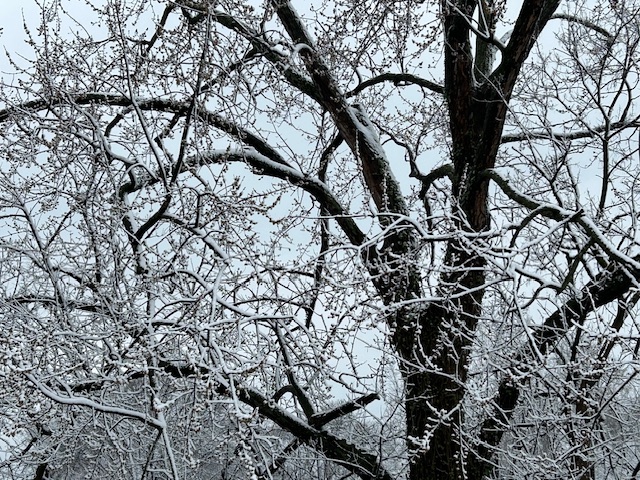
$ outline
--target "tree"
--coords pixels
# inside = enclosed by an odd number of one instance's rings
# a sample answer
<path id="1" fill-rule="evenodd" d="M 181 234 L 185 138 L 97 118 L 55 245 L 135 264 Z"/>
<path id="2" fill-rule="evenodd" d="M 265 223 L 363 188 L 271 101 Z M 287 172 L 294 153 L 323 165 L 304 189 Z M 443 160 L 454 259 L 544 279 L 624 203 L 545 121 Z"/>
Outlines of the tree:
<path id="1" fill-rule="evenodd" d="M 343 0 L 319 2 L 182 0 L 142 2 L 110 0 L 103 7 L 79 2 L 42 4 L 41 25 L 27 27 L 31 56 L 12 57 L 15 76 L 4 75 L 1 97 L 2 325 L 2 472 L 9 478 L 346 478 L 381 479 L 636 478 L 640 470 L 637 400 L 640 326 L 636 320 L 640 269 L 638 242 L 639 68 L 640 10 L 634 2 L 589 3 L 527 0 L 519 7 L 492 0 L 395 1 Z"/>

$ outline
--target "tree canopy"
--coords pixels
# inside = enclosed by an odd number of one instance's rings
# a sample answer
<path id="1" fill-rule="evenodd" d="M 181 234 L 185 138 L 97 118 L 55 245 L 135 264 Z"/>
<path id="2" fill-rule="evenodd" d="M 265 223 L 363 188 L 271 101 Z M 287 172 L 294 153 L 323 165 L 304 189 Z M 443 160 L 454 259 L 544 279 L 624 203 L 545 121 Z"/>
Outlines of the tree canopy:
<path id="1" fill-rule="evenodd" d="M 13 479 L 131 478 L 142 479 L 500 479 L 553 478 L 589 480 L 638 477 L 640 473 L 640 324 L 637 319 L 640 281 L 639 169 L 640 153 L 639 65 L 640 7 L 635 1 L 377 0 L 104 0 L 39 2 L 40 23 L 24 22 L 27 51 L 6 48 L 12 71 L 3 73 L 0 91 L 0 476 Z"/>

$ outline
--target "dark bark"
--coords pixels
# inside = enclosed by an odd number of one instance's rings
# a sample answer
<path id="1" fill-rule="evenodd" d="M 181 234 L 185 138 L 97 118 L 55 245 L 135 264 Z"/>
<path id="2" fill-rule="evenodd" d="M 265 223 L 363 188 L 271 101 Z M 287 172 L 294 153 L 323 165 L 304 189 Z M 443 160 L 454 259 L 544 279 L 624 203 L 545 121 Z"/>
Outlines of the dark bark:
<path id="1" fill-rule="evenodd" d="M 525 2 L 518 18 L 511 40 L 505 49 L 500 66 L 487 82 L 476 84 L 473 77 L 474 61 L 471 53 L 469 23 L 476 2 L 456 1 L 454 7 L 443 3 L 445 36 L 445 92 L 449 108 L 452 143 L 453 192 L 458 201 L 461 228 L 479 232 L 490 228 L 490 217 L 487 206 L 488 182 L 482 172 L 494 167 L 504 125 L 508 102 L 520 69 L 540 32 L 557 6 L 556 2 L 541 1 Z M 423 382 L 425 389 L 436 388 L 431 395 L 441 395 L 444 410 L 453 411 L 463 398 L 468 351 L 482 307 L 485 261 L 471 249 L 453 240 L 448 247 L 447 258 L 451 273 L 442 278 L 444 284 L 452 285 L 453 293 L 459 294 L 469 290 L 476 292 L 462 297 L 453 305 L 454 311 L 443 309 L 436 324 L 439 335 L 443 335 L 441 326 L 458 320 L 459 334 L 449 342 L 450 351 L 447 356 L 440 355 L 436 364 L 443 380 L 438 381 L 435 374 L 427 375 Z M 455 429 L 449 427 L 442 430 L 449 439 L 434 437 L 433 446 L 438 441 L 448 441 L 451 445 L 447 448 L 437 447 L 423 468 L 412 470 L 411 480 L 424 478 L 428 468 L 440 468 L 438 478 L 456 479 L 465 477 L 479 480 L 491 471 L 492 450 L 500 443 L 503 429 L 508 423 L 518 400 L 519 392 L 516 385 L 505 382 L 499 388 L 496 413 L 484 423 L 477 449 L 469 457 L 464 476 L 462 467 L 456 468 L 464 454 L 456 443 Z M 488 73 L 481 58 L 478 64 Z"/>
<path id="2" fill-rule="evenodd" d="M 441 279 L 442 302 L 419 308 L 400 307 L 388 317 L 393 344 L 400 357 L 401 369 L 405 382 L 408 445 L 414 452 L 410 469 L 410 479 L 459 479 L 465 476 L 465 454 L 458 432 L 463 421 L 460 406 L 465 390 L 468 353 L 482 308 L 485 261 L 468 246 L 454 239 L 447 248 L 446 261 L 448 272 Z M 476 86 L 469 27 L 476 3 L 469 0 L 442 4 L 445 40 L 445 80 L 444 91 L 449 107 L 453 171 L 452 175 L 453 193 L 458 203 L 454 207 L 460 228 L 473 232 L 482 232 L 490 227 L 487 199 L 489 180 L 481 173 L 494 166 L 502 134 L 508 102 L 520 69 L 539 33 L 558 4 L 542 0 L 526 2 L 518 19 L 512 41 L 505 50 L 500 67 L 482 87 Z M 354 120 L 354 112 L 327 67 L 314 49 L 313 43 L 288 1 L 273 1 L 278 15 L 295 45 L 306 45 L 299 52 L 317 91 L 321 94 L 320 103 L 331 115 L 342 137 L 361 162 L 365 182 L 380 212 L 407 215 L 407 210 L 398 185 L 390 174 L 386 159 L 370 143 Z M 389 306 L 422 297 L 420 274 L 410 261 L 416 240 L 408 227 L 389 236 L 375 258 L 365 256 L 373 282 L 385 304 Z M 500 430 L 517 402 L 518 394 L 512 385 L 503 385 L 499 399 L 505 412 L 487 424 L 481 435 L 482 446 L 476 453 L 477 460 L 468 478 L 481 478 L 490 460 L 492 450 L 500 441 Z M 388 217 L 380 215 L 382 225 L 389 224 Z"/>
<path id="3" fill-rule="evenodd" d="M 38 466 L 36 470 L 34 480 L 46 480 L 49 478 L 48 473 L 48 465 L 47 463 L 43 463 L 39 465 Z"/>

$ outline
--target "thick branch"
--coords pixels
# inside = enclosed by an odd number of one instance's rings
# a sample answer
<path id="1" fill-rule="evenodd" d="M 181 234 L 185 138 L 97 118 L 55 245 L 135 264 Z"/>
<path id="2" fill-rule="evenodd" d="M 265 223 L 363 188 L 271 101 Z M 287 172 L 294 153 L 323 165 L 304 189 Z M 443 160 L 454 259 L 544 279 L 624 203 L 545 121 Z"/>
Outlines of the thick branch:
<path id="1" fill-rule="evenodd" d="M 544 324 L 535 331 L 533 336 L 536 342 L 537 348 L 544 354 L 574 325 L 584 320 L 587 316 L 598 308 L 608 304 L 625 296 L 632 287 L 636 285 L 640 279 L 640 268 L 631 270 L 618 264 L 612 263 L 611 267 L 601 273 L 592 281 L 583 287 L 580 295 L 569 300 L 545 320 Z M 640 255 L 633 260 L 640 261 Z"/>
<path id="2" fill-rule="evenodd" d="M 252 388 L 235 385 L 231 387 L 229 383 L 222 379 L 218 379 L 217 393 L 226 396 L 230 394 L 232 387 L 237 397 L 248 406 L 252 407 L 303 442 L 319 451 L 352 473 L 358 475 L 364 480 L 392 480 L 391 476 L 380 463 L 378 457 L 365 451 L 343 439 L 335 436 L 327 431 L 319 429 L 292 415 L 278 406 L 275 402 Z M 44 385 L 28 372 L 25 376 L 46 396 L 55 402 L 71 405 L 81 405 L 103 413 L 121 415 L 139 420 L 160 430 L 166 428 L 165 424 L 142 413 L 118 407 L 104 405 L 85 397 L 64 395 Z M 160 360 L 157 365 L 167 373 L 177 378 L 185 378 L 198 375 L 211 375 L 209 369 L 177 364 Z M 376 399 L 377 395 L 371 394 L 342 406 L 346 414 L 359 408 L 349 408 L 352 404 L 365 405 Z M 327 422 L 316 422 L 318 426 Z M 102 386 L 103 381 L 96 382 Z"/>
<path id="3" fill-rule="evenodd" d="M 236 161 L 245 163 L 249 165 L 261 174 L 285 180 L 294 185 L 298 186 L 313 196 L 341 227 L 353 245 L 360 246 L 366 242 L 366 236 L 357 225 L 352 217 L 330 191 L 328 186 L 316 178 L 307 175 L 287 165 L 279 163 L 252 149 L 248 148 L 241 151 L 229 151 L 225 150 L 205 153 L 198 156 L 194 163 L 202 165 L 209 163 L 219 163 L 227 161 Z"/>
<path id="4" fill-rule="evenodd" d="M 533 333 L 532 351 L 522 350 L 517 354 L 507 375 L 501 380 L 495 400 L 495 411 L 482 423 L 480 441 L 476 454 L 469 458 L 468 466 L 475 479 L 489 476 L 492 470 L 491 455 L 500 442 L 516 407 L 523 386 L 516 379 L 523 376 L 521 369 L 528 369 L 532 363 L 528 360 L 532 356 L 544 355 L 573 326 L 579 323 L 598 308 L 623 297 L 640 279 L 640 256 L 630 258 L 616 250 L 608 251 L 611 246 L 598 232 L 594 230 L 595 226 L 583 216 L 581 212 L 570 212 L 549 204 L 542 203 L 513 189 L 507 180 L 503 178 L 495 171 L 490 170 L 483 173 L 496 182 L 507 196 L 526 208 L 557 221 L 568 220 L 580 223 L 595 242 L 604 244 L 604 249 L 618 262 L 612 262 L 611 266 L 582 288 L 581 293 L 567 301 L 551 315 Z"/>
<path id="5" fill-rule="evenodd" d="M 327 411 L 315 414 L 310 419 L 311 426 L 322 426 L 332 421 L 362 408 L 374 401 L 379 399 L 379 395 L 375 393 L 365 395 L 354 400 L 340 405 L 339 406 Z"/>
<path id="6" fill-rule="evenodd" d="M 377 456 L 366 452 L 355 445 L 333 435 L 327 431 L 314 428 L 300 419 L 285 412 L 256 390 L 250 388 L 236 389 L 240 401 L 250 406 L 258 409 L 260 413 L 291 433 L 305 443 L 324 453 L 329 458 L 352 473 L 358 475 L 364 480 L 392 480 L 391 476 L 380 463 Z"/>
<path id="7" fill-rule="evenodd" d="M 558 13 L 551 16 L 551 19 L 559 19 L 566 20 L 570 22 L 579 24 L 592 30 L 604 36 L 608 39 L 614 39 L 613 35 L 611 34 L 605 29 L 592 22 L 587 19 L 564 13 Z"/>
<path id="8" fill-rule="evenodd" d="M 326 184 L 293 168 L 264 140 L 214 112 L 200 111 L 197 115 L 205 122 L 235 137 L 249 147 L 243 150 L 234 152 L 223 150 L 210 152 L 188 159 L 183 166 L 183 172 L 198 165 L 228 161 L 240 161 L 248 164 L 263 174 L 285 180 L 302 188 L 310 194 L 334 217 L 353 245 L 358 246 L 365 244 L 366 237 L 346 210 L 331 192 Z M 70 100 L 79 105 L 85 105 L 94 103 L 131 108 L 131 100 L 124 96 L 106 93 L 91 92 L 74 97 Z M 36 100 L 0 111 L 0 122 L 7 121 L 10 117 L 49 108 L 53 105 L 70 102 L 68 98 L 57 101 Z M 142 110 L 150 110 L 171 113 L 187 113 L 188 103 L 162 99 L 137 100 L 138 107 Z M 121 188 L 133 191 L 157 182 L 150 177 L 145 184 L 127 184 Z"/>
<path id="9" fill-rule="evenodd" d="M 326 64 L 314 49 L 314 43 L 290 2 L 281 0 L 272 0 L 278 16 L 293 42 L 299 49 L 299 53 L 316 87 L 321 93 L 321 102 L 330 114 L 337 128 L 355 156 L 361 161 L 363 174 L 366 184 L 379 211 L 408 215 L 409 211 L 397 181 L 392 175 L 385 153 L 373 128 L 362 109 L 348 104 L 346 98 Z M 381 222 L 385 221 L 382 216 Z"/>
<path id="10" fill-rule="evenodd" d="M 508 102 L 522 66 L 541 32 L 559 5 L 560 0 L 525 0 L 515 24 L 508 44 L 502 52 L 502 60 L 499 66 L 491 76 L 490 80 L 487 84 L 487 88 L 491 88 L 492 83 L 500 86 L 499 94 Z"/>
<path id="11" fill-rule="evenodd" d="M 495 170 L 491 169 L 487 169 L 481 174 L 485 177 L 489 178 L 495 182 L 508 197 L 520 205 L 538 214 L 556 221 L 571 221 L 581 226 L 585 233 L 591 238 L 594 243 L 598 245 L 614 260 L 620 264 L 636 270 L 640 270 L 640 263 L 637 258 L 632 258 L 618 250 L 599 229 L 597 225 L 581 210 L 575 211 L 566 210 L 561 207 L 547 203 L 539 201 L 514 189 L 510 184 L 508 180 L 503 177 Z"/>
<path id="12" fill-rule="evenodd" d="M 201 2 L 189 0 L 181 0 L 178 4 L 205 15 L 210 15 L 212 19 L 229 29 L 237 33 L 249 41 L 254 48 L 277 68 L 287 81 L 291 85 L 303 93 L 307 95 L 319 103 L 321 103 L 321 95 L 309 79 L 291 65 L 289 57 L 279 52 L 275 46 L 268 42 L 262 33 L 257 31 L 247 24 L 229 14 L 216 9 L 209 8 Z"/>
<path id="13" fill-rule="evenodd" d="M 500 442 L 514 412 L 521 392 L 526 386 L 519 383 L 517 378 L 522 377 L 531 366 L 530 355 L 546 354 L 553 345 L 574 325 L 579 323 L 598 308 L 625 296 L 640 278 L 640 270 L 630 272 L 619 266 L 612 266 L 582 288 L 580 295 L 569 300 L 545 320 L 544 324 L 536 329 L 532 336 L 534 341 L 532 346 L 537 352 L 521 350 L 512 362 L 513 366 L 501 381 L 496 398 L 494 412 L 488 416 L 481 427 L 480 440 L 476 455 L 469 458 L 469 469 L 477 473 L 477 478 L 490 475 L 492 470 L 491 455 Z"/>
<path id="14" fill-rule="evenodd" d="M 380 463 L 378 457 L 365 451 L 343 439 L 337 437 L 325 430 L 319 429 L 297 417 L 291 415 L 280 407 L 272 400 L 253 388 L 237 386 L 233 387 L 238 398 L 247 405 L 257 409 L 263 415 L 268 418 L 306 444 L 325 454 L 328 458 L 334 461 L 352 473 L 359 476 L 364 480 L 392 480 L 391 476 Z M 182 378 L 194 375 L 210 374 L 207 370 L 195 368 L 187 365 L 181 367 L 169 362 L 158 363 L 167 373 Z M 232 387 L 223 380 L 219 379 L 217 393 L 224 395 L 229 395 Z M 373 395 L 369 395 L 350 403 L 363 405 L 374 400 Z M 316 426 L 326 423 L 316 422 Z"/>
<path id="15" fill-rule="evenodd" d="M 444 43 L 445 57 L 445 93 L 449 107 L 450 125 L 454 151 L 453 158 L 457 168 L 456 157 L 464 151 L 468 152 L 473 141 L 472 110 L 472 101 L 474 96 L 473 73 L 473 60 L 470 39 L 470 27 L 469 23 L 477 2 L 467 0 L 444 0 L 444 31 L 445 39 Z"/>

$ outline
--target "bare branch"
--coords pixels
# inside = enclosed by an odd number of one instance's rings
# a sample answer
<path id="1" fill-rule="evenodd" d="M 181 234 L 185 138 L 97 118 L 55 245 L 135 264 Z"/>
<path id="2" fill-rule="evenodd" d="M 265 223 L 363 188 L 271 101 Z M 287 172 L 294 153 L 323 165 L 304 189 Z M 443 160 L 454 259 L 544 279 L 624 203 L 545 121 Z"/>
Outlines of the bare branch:
<path id="1" fill-rule="evenodd" d="M 178 5 L 191 9 L 205 15 L 209 15 L 217 22 L 241 35 L 248 40 L 255 49 L 276 67 L 290 84 L 319 103 L 322 103 L 323 97 L 310 80 L 291 65 L 289 58 L 281 53 L 275 46 L 269 43 L 261 33 L 253 29 L 252 27 L 231 15 L 223 12 L 217 9 L 211 9 L 205 6 L 200 2 L 189 0 L 179 0 Z"/>
<path id="2" fill-rule="evenodd" d="M 444 87 L 428 80 L 412 74 L 406 73 L 385 73 L 369 79 L 362 82 L 355 88 L 344 95 L 348 98 L 354 96 L 372 86 L 385 82 L 391 82 L 396 86 L 416 85 L 420 87 L 440 94 L 444 94 Z"/>
<path id="3" fill-rule="evenodd" d="M 605 29 L 592 22 L 587 19 L 579 17 L 574 15 L 563 13 L 557 13 L 552 15 L 550 19 L 559 19 L 566 20 L 573 23 L 579 24 L 588 28 L 602 35 L 608 39 L 613 39 L 613 35 L 611 34 Z"/>
<path id="4" fill-rule="evenodd" d="M 547 130 L 542 130 L 526 132 L 518 134 L 511 134 L 503 135 L 501 139 L 501 144 L 537 140 L 562 141 L 568 141 L 589 138 L 598 138 L 602 132 L 606 132 L 608 137 L 618 134 L 627 129 L 640 127 L 640 117 L 637 117 L 632 120 L 624 120 L 610 123 L 605 125 L 601 125 L 584 130 L 565 132 L 554 132 Z"/>
<path id="5" fill-rule="evenodd" d="M 366 236 L 357 225 L 351 216 L 330 191 L 328 186 L 315 177 L 311 177 L 288 166 L 273 160 L 253 149 L 247 148 L 241 151 L 224 150 L 215 152 L 206 152 L 195 157 L 189 163 L 196 165 L 202 165 L 210 163 L 220 163 L 231 161 L 246 163 L 255 169 L 257 173 L 285 180 L 301 188 L 311 194 L 329 213 L 341 227 L 353 245 L 358 246 L 363 245 L 366 240 Z"/>
<path id="6" fill-rule="evenodd" d="M 633 269 L 640 271 L 640 263 L 637 258 L 632 258 L 618 250 L 606 237 L 599 229 L 597 225 L 580 210 L 575 212 L 569 211 L 557 206 L 544 202 L 540 202 L 529 196 L 517 191 L 510 185 L 508 180 L 504 178 L 495 170 L 487 170 L 483 174 L 494 181 L 502 190 L 507 196 L 522 206 L 548 218 L 558 221 L 569 221 L 574 222 L 580 225 L 588 236 L 608 254 L 613 259 L 621 264 Z"/>
<path id="7" fill-rule="evenodd" d="M 308 47 L 300 50 L 300 54 L 315 85 L 322 94 L 322 104 L 331 114 L 336 126 L 356 157 L 360 158 L 365 181 L 379 211 L 383 212 L 388 211 L 404 215 L 408 214 L 408 209 L 397 181 L 391 173 L 386 156 L 371 126 L 367 124 L 365 112 L 348 104 L 345 96 L 337 84 L 330 70 L 314 49 L 314 44 L 295 10 L 288 1 L 271 0 L 281 21 L 295 45 L 302 45 Z"/>

